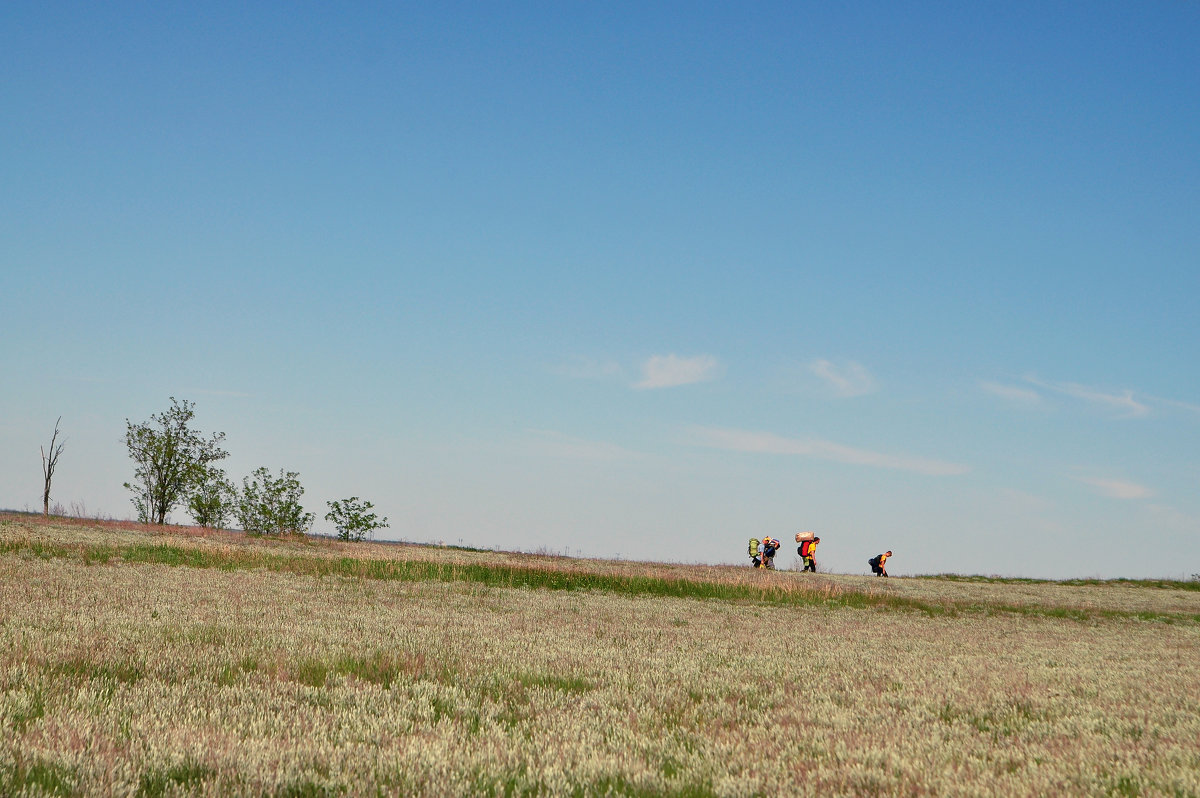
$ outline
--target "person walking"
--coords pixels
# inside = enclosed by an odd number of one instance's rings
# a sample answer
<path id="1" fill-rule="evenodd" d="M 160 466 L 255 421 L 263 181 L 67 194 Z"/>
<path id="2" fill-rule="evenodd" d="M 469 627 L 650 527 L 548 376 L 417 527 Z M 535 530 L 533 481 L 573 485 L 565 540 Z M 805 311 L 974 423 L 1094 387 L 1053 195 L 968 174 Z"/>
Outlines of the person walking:
<path id="1" fill-rule="evenodd" d="M 816 574 L 817 568 L 815 557 L 815 550 L 821 539 L 819 536 L 809 540 L 802 541 L 798 551 L 802 558 L 803 564 L 802 572 L 811 571 Z"/>
<path id="2" fill-rule="evenodd" d="M 768 537 L 763 540 L 762 565 L 763 568 L 773 570 L 775 569 L 774 560 L 775 555 L 780 543 L 777 539 Z"/>
<path id="3" fill-rule="evenodd" d="M 892 555 L 892 551 L 889 550 L 884 553 L 877 555 L 869 560 L 868 563 L 871 567 L 874 574 L 877 576 L 887 577 L 886 566 L 886 560 Z"/>

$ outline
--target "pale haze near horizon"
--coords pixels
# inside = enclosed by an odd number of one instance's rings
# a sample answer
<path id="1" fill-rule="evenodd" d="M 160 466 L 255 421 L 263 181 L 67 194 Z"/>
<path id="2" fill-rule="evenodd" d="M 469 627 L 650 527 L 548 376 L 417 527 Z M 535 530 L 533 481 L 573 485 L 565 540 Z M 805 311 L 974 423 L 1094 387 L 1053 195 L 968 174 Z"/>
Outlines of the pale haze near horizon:
<path id="1" fill-rule="evenodd" d="M 1185 578 L 1200 571 L 1200 149 L 1200 5 L 1170 4 L 541 5 L 412 7 L 209 4 L 199 7 L 9 3 L 0 14 L 0 369 L 0 508 L 41 509 L 40 455 L 60 415 L 65 442 L 52 500 L 106 517 L 132 518 L 124 429 L 168 408 L 170 396 L 195 402 L 200 431 L 224 431 L 234 481 L 262 466 L 299 472 L 320 533 L 327 500 L 364 496 L 392 523 L 382 538 L 637 559 L 744 564 L 747 538 L 816 530 L 824 569 L 865 573 L 867 556 L 892 548 L 891 572 Z"/>

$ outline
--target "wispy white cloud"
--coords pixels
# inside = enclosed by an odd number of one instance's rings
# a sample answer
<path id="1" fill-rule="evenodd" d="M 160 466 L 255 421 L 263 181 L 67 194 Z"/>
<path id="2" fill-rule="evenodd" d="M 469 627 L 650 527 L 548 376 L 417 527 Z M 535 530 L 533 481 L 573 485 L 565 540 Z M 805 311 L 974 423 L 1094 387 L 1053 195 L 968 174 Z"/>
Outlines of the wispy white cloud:
<path id="1" fill-rule="evenodd" d="M 1200 414 L 1200 405 L 1192 403 L 1149 395 L 1145 395 L 1145 399 L 1153 403 L 1157 403 L 1180 409 L 1186 410 L 1193 413 Z"/>
<path id="2" fill-rule="evenodd" d="M 578 460 L 613 461 L 641 457 L 639 453 L 609 442 L 592 440 L 570 436 L 557 431 L 549 430 L 525 429 L 526 441 L 533 453 L 542 456 Z"/>
<path id="3" fill-rule="evenodd" d="M 1150 413 L 1150 407 L 1134 399 L 1131 389 L 1115 393 L 1075 383 L 1065 382 L 1054 382 L 1040 379 L 1033 375 L 1025 375 L 1024 381 L 1044 389 L 1067 395 L 1093 405 L 1115 413 L 1118 418 L 1144 417 Z"/>
<path id="4" fill-rule="evenodd" d="M 639 389 L 653 389 L 679 386 L 713 380 L 718 374 L 720 365 L 716 358 L 706 355 L 684 358 L 671 354 L 651 356 L 642 366 L 643 379 L 632 387 Z"/>
<path id="5" fill-rule="evenodd" d="M 1042 403 L 1042 395 L 1031 389 L 982 380 L 979 384 L 980 388 L 986 392 L 1018 405 L 1028 407 L 1038 406 Z"/>
<path id="6" fill-rule="evenodd" d="M 842 463 L 906 471 L 935 476 L 957 475 L 970 471 L 970 467 L 962 464 L 904 455 L 895 455 L 852 447 L 825 440 L 788 438 L 765 432 L 724 428 L 698 427 L 689 431 L 692 444 L 719 449 L 743 452 L 805 456 Z"/>
<path id="7" fill-rule="evenodd" d="M 1098 493 L 1109 498 L 1123 500 L 1148 498 L 1154 496 L 1154 491 L 1147 487 L 1133 482 L 1117 479 L 1085 477 L 1075 477 L 1078 481 L 1092 486 Z"/>
<path id="8" fill-rule="evenodd" d="M 838 397 L 855 397 L 871 393 L 877 390 L 877 383 L 871 374 L 860 364 L 854 361 L 847 361 L 839 366 L 826 359 L 819 359 L 808 365 L 810 371 L 827 383 Z"/>
<path id="9" fill-rule="evenodd" d="M 1116 391 L 1070 382 L 1061 382 L 1042 379 L 1033 374 L 1027 374 L 1021 378 L 1023 382 L 1043 391 L 1071 397 L 1108 413 L 1115 418 L 1139 418 L 1168 409 L 1180 410 L 1200 415 L 1200 404 L 1162 397 L 1127 389 Z M 983 390 L 1019 406 L 1032 407 L 1046 404 L 1046 398 L 1036 389 L 993 381 L 980 381 L 979 386 Z"/>

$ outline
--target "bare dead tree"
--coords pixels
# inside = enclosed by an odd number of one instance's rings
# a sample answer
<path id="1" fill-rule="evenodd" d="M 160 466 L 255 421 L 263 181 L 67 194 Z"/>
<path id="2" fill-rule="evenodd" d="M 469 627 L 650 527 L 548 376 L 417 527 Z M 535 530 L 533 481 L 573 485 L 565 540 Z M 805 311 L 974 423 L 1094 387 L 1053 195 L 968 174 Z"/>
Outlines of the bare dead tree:
<path id="1" fill-rule="evenodd" d="M 41 448 L 43 475 L 44 473 L 44 491 L 43 495 L 44 515 L 49 515 L 50 496 L 52 479 L 57 463 L 65 445 L 65 440 L 57 443 L 57 437 L 59 433 L 60 416 L 56 422 L 53 435 L 49 447 L 50 453 L 48 457 L 45 448 Z"/>

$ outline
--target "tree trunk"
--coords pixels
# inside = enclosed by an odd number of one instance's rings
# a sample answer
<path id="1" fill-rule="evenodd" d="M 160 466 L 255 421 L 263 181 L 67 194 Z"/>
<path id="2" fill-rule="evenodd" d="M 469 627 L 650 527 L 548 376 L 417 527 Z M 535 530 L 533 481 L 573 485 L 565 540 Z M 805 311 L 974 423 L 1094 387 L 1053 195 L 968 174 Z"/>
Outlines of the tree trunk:
<path id="1" fill-rule="evenodd" d="M 47 456 L 45 448 L 41 449 L 44 480 L 44 491 L 43 495 L 44 515 L 48 517 L 49 513 L 50 496 L 53 474 L 60 456 L 65 445 L 65 441 L 56 445 L 61 415 L 56 422 L 50 446 L 50 455 Z"/>

